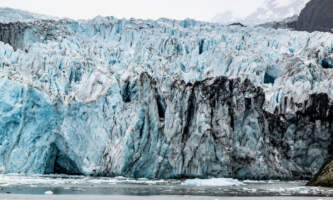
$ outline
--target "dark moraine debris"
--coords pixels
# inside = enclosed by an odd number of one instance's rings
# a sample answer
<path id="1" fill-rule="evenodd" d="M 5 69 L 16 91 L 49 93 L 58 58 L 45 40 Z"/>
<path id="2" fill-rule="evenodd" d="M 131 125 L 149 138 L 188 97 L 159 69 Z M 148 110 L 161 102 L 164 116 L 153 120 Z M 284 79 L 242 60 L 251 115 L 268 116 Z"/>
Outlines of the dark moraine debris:
<path id="1" fill-rule="evenodd" d="M 18 22 L 4 23 L 0 23 L 0 41 L 4 43 L 8 44 L 12 46 L 14 50 L 18 50 L 18 49 L 22 50 L 27 51 L 28 47 L 34 43 L 45 43 L 52 40 L 54 41 L 60 38 L 64 38 L 69 34 L 66 29 L 66 26 L 62 26 L 70 21 L 62 20 L 57 21 L 51 20 L 40 20 L 33 22 Z"/>
<path id="2" fill-rule="evenodd" d="M 325 94 L 313 94 L 302 105 L 298 105 L 298 110 L 294 114 L 286 113 L 287 108 L 292 100 L 286 99 L 284 104 L 273 114 L 264 110 L 265 95 L 262 88 L 254 86 L 249 80 L 231 79 L 224 77 L 219 77 L 196 82 L 192 84 L 181 81 L 175 81 L 171 87 L 168 95 L 164 96 L 157 93 L 160 86 L 154 79 L 147 74 L 143 74 L 140 78 L 129 84 L 137 85 L 137 92 L 130 102 L 139 105 L 143 105 L 144 116 L 142 121 L 131 136 L 133 141 L 137 140 L 135 134 L 138 133 L 141 142 L 150 145 L 139 147 L 133 152 L 133 144 L 129 143 L 124 147 L 124 152 L 131 152 L 121 167 L 121 171 L 117 173 L 115 169 L 114 160 L 119 154 L 112 155 L 112 149 L 106 149 L 102 164 L 105 168 L 101 171 L 101 175 L 120 175 L 128 177 L 167 178 L 202 177 L 212 176 L 219 177 L 230 177 L 242 179 L 311 179 L 318 171 L 332 153 L 332 118 L 333 108 L 331 99 Z M 168 150 L 163 152 L 159 145 Z M 149 156 L 135 157 L 136 154 Z M 159 135 L 158 139 L 153 139 L 154 135 Z M 155 126 L 152 121 L 159 124 Z M 157 159 L 163 157 L 162 161 Z"/>
<path id="3" fill-rule="evenodd" d="M 230 26 L 234 26 L 247 27 L 241 23 L 237 22 L 239 23 L 234 23 L 227 25 Z"/>
<path id="4" fill-rule="evenodd" d="M 4 24 L 0 23 L 0 41 L 8 44 L 12 46 L 15 50 L 19 49 L 23 49 L 24 43 L 24 34 L 28 26 L 26 23 L 22 23 L 18 22 L 16 23 L 12 23 Z"/>

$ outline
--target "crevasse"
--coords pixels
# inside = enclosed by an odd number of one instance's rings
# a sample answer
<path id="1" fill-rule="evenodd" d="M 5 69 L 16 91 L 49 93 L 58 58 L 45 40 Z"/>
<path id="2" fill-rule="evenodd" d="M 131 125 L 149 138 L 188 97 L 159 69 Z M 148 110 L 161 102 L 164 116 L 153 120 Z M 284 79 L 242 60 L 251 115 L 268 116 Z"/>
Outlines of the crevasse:
<path id="1" fill-rule="evenodd" d="M 332 35 L 327 33 L 311 33 L 235 26 L 231 27 L 191 20 L 178 21 L 166 19 L 153 20 L 122 19 L 98 17 L 87 21 L 57 20 L 38 20 L 26 22 L 20 21 L 0 24 L 0 150 L 0 168 L 2 173 L 56 173 L 157 178 L 208 177 L 226 177 L 259 179 L 278 178 L 309 178 L 315 174 L 331 153 L 333 109 L 331 101 L 332 69 L 323 63 L 332 63 Z"/>

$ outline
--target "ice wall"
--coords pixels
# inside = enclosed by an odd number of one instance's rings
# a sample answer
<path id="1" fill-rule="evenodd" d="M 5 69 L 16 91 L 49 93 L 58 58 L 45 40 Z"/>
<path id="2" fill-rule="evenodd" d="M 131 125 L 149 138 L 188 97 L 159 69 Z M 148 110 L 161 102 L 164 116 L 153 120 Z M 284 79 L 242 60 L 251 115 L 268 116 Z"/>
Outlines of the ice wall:
<path id="1" fill-rule="evenodd" d="M 45 20 L 0 24 L 0 62 L 0 168 L 2 173 L 56 173 L 158 178 L 209 177 L 227 177 L 257 179 L 286 178 L 311 178 L 332 153 L 332 80 L 332 35 L 325 33 L 310 33 L 260 28 L 230 27 L 191 20 L 178 21 L 165 19 L 154 21 L 146 20 L 103 18 L 99 17 L 89 21 Z M 9 39 L 9 34 L 21 39 Z M 26 27 L 21 30 L 18 26 Z"/>

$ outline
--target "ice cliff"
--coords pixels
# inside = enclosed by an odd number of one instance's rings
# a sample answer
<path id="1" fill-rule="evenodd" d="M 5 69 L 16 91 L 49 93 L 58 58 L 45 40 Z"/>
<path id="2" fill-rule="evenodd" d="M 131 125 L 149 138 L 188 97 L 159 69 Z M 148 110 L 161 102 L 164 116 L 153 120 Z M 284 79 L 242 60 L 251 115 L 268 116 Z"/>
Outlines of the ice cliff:
<path id="1" fill-rule="evenodd" d="M 256 179 L 279 179 L 311 178 L 332 154 L 333 94 L 331 90 L 333 83 L 333 35 L 326 33 L 310 33 L 247 27 L 227 26 L 190 20 L 178 21 L 166 19 L 157 20 L 121 19 L 99 17 L 88 21 L 56 20 L 40 20 L 8 22 L 0 23 L 0 96 L 0 173 L 55 173 L 156 178 L 209 177 L 226 177 Z"/>

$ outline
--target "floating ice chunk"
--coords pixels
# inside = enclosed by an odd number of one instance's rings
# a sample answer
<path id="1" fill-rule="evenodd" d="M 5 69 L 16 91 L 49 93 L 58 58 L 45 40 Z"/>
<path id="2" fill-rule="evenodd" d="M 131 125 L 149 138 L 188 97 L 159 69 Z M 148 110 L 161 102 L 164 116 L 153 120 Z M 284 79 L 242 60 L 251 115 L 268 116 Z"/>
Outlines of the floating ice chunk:
<path id="1" fill-rule="evenodd" d="M 47 191 L 43 194 L 48 195 L 53 195 L 53 192 L 51 191 Z"/>
<path id="2" fill-rule="evenodd" d="M 214 178 L 210 179 L 191 179 L 185 180 L 182 184 L 182 185 L 191 186 L 226 186 L 239 185 L 243 185 L 244 183 L 235 179 L 225 178 Z"/>

